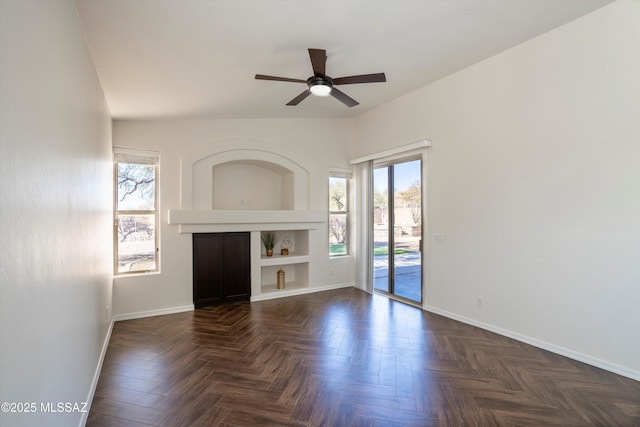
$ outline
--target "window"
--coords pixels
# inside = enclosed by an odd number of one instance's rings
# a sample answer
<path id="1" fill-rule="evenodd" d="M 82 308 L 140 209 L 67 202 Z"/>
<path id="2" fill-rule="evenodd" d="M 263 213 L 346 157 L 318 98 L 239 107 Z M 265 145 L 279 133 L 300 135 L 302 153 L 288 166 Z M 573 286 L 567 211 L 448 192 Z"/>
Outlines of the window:
<path id="1" fill-rule="evenodd" d="M 343 256 L 349 253 L 349 192 L 349 176 L 345 174 L 332 173 L 329 179 L 329 220 L 328 224 L 329 232 L 329 256 Z"/>
<path id="2" fill-rule="evenodd" d="M 114 226 L 115 274 L 141 273 L 158 271 L 158 240 L 157 236 L 158 222 L 158 201 L 157 192 L 159 153 L 151 152 L 123 149 L 114 149 L 114 203 L 115 209 Z"/>

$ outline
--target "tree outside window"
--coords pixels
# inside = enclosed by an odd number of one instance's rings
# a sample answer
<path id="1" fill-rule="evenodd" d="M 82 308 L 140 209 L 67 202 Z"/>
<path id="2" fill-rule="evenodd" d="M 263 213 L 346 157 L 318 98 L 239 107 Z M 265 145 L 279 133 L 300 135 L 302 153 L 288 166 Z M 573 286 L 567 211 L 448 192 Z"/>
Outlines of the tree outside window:
<path id="1" fill-rule="evenodd" d="M 138 273 L 158 271 L 157 248 L 157 225 L 158 221 L 157 208 L 157 157 L 138 159 L 139 156 L 121 155 L 115 154 L 116 161 L 115 166 L 115 244 L 116 274 Z"/>
<path id="2" fill-rule="evenodd" d="M 348 226 L 348 179 L 345 177 L 331 176 L 329 180 L 329 256 L 339 256 L 348 254 L 348 237 L 349 233 Z"/>

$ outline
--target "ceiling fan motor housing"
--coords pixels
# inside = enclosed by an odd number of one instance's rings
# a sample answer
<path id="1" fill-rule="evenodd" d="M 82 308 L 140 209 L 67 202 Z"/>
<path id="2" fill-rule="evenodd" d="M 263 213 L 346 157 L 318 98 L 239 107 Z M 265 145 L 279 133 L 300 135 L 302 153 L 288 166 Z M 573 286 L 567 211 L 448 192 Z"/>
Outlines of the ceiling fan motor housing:
<path id="1" fill-rule="evenodd" d="M 333 86 L 333 80 L 327 76 L 323 77 L 313 76 L 307 79 L 307 84 L 309 89 L 314 95 L 323 96 L 328 96 L 330 93 Z M 312 89 L 317 86 L 323 86 L 328 88 L 328 90 L 317 90 L 320 88 Z"/>

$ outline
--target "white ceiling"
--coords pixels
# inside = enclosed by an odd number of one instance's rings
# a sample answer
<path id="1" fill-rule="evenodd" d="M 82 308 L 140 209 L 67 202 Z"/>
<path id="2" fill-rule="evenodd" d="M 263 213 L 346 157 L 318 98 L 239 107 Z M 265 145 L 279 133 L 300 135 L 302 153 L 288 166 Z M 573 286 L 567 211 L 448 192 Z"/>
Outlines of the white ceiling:
<path id="1" fill-rule="evenodd" d="M 612 0 L 76 0 L 77 8 L 112 116 L 116 119 L 195 118 L 351 117 L 373 108 L 570 21 L 606 4 Z M 385 72 L 388 82 L 339 86 L 341 90 L 361 103 L 350 109 L 334 98 L 309 97 L 296 107 L 285 106 L 287 102 L 307 88 L 304 84 L 254 80 L 255 73 L 302 79 L 313 75 L 307 48 L 327 49 L 327 74 L 333 77 Z"/>

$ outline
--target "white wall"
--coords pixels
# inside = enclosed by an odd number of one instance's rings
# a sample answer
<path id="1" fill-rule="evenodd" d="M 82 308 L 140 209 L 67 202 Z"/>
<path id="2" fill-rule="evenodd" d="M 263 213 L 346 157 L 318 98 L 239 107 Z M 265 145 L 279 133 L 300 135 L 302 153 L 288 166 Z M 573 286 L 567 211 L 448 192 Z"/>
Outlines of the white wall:
<path id="1" fill-rule="evenodd" d="M 575 21 L 396 100 L 356 119 L 356 140 L 351 157 L 361 156 L 426 138 L 434 141 L 428 155 L 428 241 L 435 233 L 445 233 L 445 243 L 430 243 L 426 296 L 427 308 L 496 329 L 640 379 L 640 103 L 640 1 L 618 1 Z M 483 297 L 483 308 L 477 306 L 477 297 Z"/>
<path id="2" fill-rule="evenodd" d="M 218 165 L 213 168 L 213 209 L 250 210 L 270 210 L 293 209 L 293 206 L 283 206 L 282 175 L 269 168 L 257 165 L 233 162 L 225 164 Z M 294 189 L 288 188 L 292 194 Z"/>
<path id="3" fill-rule="evenodd" d="M 110 325 L 105 309 L 111 305 L 112 271 L 111 216 L 112 209 L 111 122 L 102 91 L 86 46 L 73 1 L 4 1 L 0 2 L 0 197 L 0 225 L 2 240 L 0 247 L 0 402 L 34 402 L 38 412 L 30 414 L 0 413 L 0 426 L 79 426 L 86 413 L 42 413 L 40 402 L 86 402 L 92 392 L 94 378 Z"/>
<path id="4" fill-rule="evenodd" d="M 113 131 L 114 146 L 160 151 L 160 210 L 161 214 L 160 247 L 161 272 L 156 274 L 119 277 L 114 280 L 114 313 L 120 317 L 184 309 L 192 305 L 192 283 L 191 234 L 179 234 L 177 225 L 167 225 L 167 210 L 180 208 L 180 158 L 199 151 L 209 152 L 209 148 L 218 144 L 225 145 L 231 140 L 253 141 L 266 147 L 281 147 L 284 152 L 291 151 L 310 173 L 310 210 L 328 210 L 328 175 L 330 167 L 349 168 L 348 147 L 353 138 L 352 119 L 215 119 L 211 120 L 115 121 Z M 328 232 L 325 223 L 320 229 L 310 231 L 310 253 L 309 278 L 310 286 L 320 286 L 350 283 L 354 281 L 353 258 L 328 259 Z M 230 185 L 227 191 L 243 191 L 245 185 L 241 184 L 235 189 Z"/>

